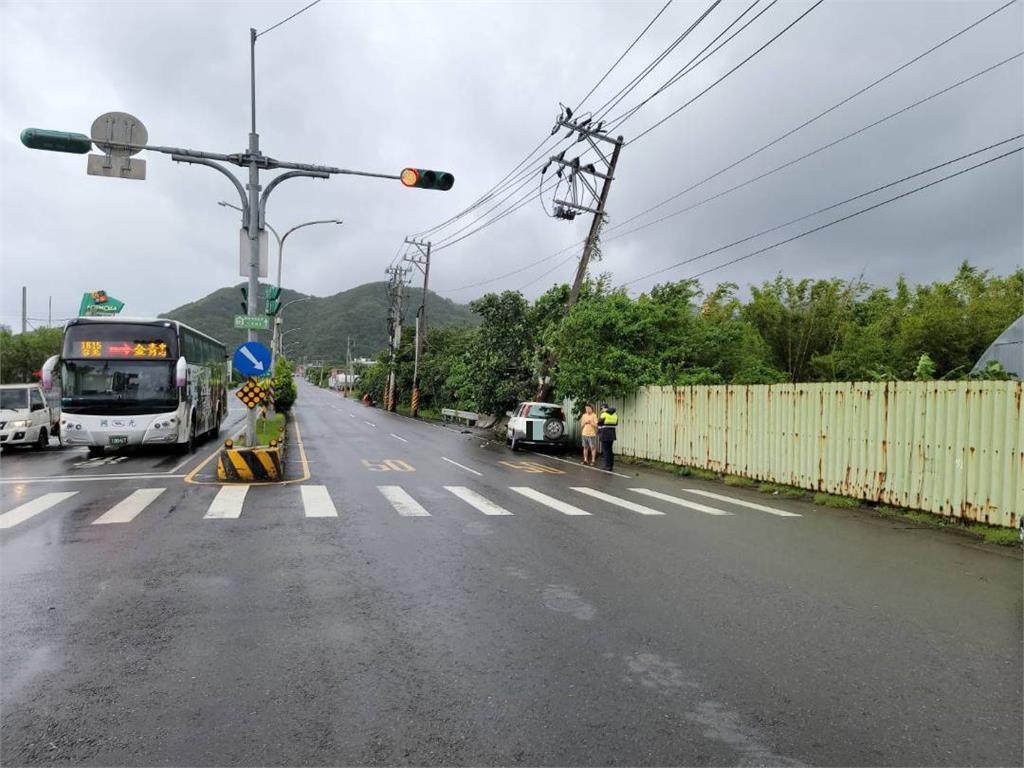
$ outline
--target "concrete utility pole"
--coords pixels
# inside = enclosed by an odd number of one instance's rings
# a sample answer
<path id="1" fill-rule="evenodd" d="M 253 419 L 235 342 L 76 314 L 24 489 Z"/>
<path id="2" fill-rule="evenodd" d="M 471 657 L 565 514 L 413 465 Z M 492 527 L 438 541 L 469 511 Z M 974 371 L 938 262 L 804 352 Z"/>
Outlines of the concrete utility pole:
<path id="1" fill-rule="evenodd" d="M 27 286 L 22 286 L 21 316 L 21 333 L 23 334 L 27 332 Z"/>
<path id="2" fill-rule="evenodd" d="M 402 318 L 402 302 L 406 279 L 409 269 L 398 265 L 386 268 L 389 278 L 387 289 L 389 300 L 389 312 L 388 316 L 390 351 L 390 369 L 385 391 L 385 408 L 390 411 L 395 411 L 397 404 L 396 369 L 398 352 L 400 347 Z"/>
<path id="3" fill-rule="evenodd" d="M 591 258 L 598 244 L 601 230 L 606 218 L 606 205 L 621 149 L 625 142 L 623 135 L 613 139 L 602 132 L 602 123 L 595 124 L 589 119 L 572 121 L 572 113 L 565 108 L 552 129 L 553 134 L 563 128 L 569 128 L 567 138 L 577 133 L 579 141 L 586 141 L 599 157 L 606 170 L 601 172 L 593 162 L 583 166 L 579 156 L 571 160 L 564 160 L 565 151 L 556 156 L 552 156 L 542 170 L 542 177 L 552 163 L 559 166 L 558 175 L 568 181 L 569 199 L 555 199 L 554 217 L 571 220 L 582 212 L 592 213 L 593 217 L 590 229 L 566 303 L 567 314 L 578 300 Z M 537 401 L 545 401 L 551 396 L 550 372 L 558 362 L 550 351 L 543 360 L 536 397 Z M 596 207 L 581 204 L 577 181 L 596 201 Z M 598 142 L 614 145 L 609 159 Z M 596 179 L 604 180 L 599 192 L 596 188 Z"/>
<path id="4" fill-rule="evenodd" d="M 402 259 L 414 265 L 423 273 L 423 284 L 421 302 L 417 315 L 414 360 L 413 387 L 411 405 L 411 413 L 413 417 L 417 416 L 420 395 L 419 388 L 419 367 L 427 332 L 427 301 L 430 263 L 431 243 L 406 239 L 404 243 L 416 247 L 416 253 L 407 253 Z"/>
<path id="5" fill-rule="evenodd" d="M 354 377 L 352 367 L 351 344 L 351 336 L 347 336 L 346 349 L 346 364 L 347 380 L 345 389 L 347 394 L 351 394 L 354 384 Z"/>

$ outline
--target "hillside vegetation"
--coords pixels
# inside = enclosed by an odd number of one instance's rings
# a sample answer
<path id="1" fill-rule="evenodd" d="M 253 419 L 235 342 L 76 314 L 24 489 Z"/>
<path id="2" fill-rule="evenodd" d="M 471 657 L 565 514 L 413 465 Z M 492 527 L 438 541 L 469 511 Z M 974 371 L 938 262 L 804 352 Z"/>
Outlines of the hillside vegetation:
<path id="1" fill-rule="evenodd" d="M 372 282 L 326 297 L 311 297 L 285 288 L 282 292 L 282 304 L 307 298 L 284 309 L 284 329 L 299 329 L 285 337 L 287 355 L 292 359 L 315 358 L 344 360 L 347 336 L 352 336 L 353 356 L 370 356 L 387 348 L 387 299 L 384 282 Z M 233 317 L 242 312 L 240 285 L 220 289 L 199 300 L 173 309 L 161 316 L 182 321 L 232 346 L 245 341 L 247 332 L 233 328 Z M 473 327 L 479 320 L 469 307 L 458 304 L 428 291 L 428 319 L 431 327 Z M 421 288 L 408 288 L 404 302 L 405 325 L 411 327 L 415 325 L 415 312 L 421 300 Z M 259 332 L 259 340 L 269 343 L 270 332 Z"/>

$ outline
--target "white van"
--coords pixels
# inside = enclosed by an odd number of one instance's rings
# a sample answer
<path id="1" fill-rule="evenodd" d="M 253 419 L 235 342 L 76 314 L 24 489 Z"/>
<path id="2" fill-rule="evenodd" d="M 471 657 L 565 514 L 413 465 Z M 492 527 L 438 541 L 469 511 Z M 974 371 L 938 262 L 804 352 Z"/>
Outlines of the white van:
<path id="1" fill-rule="evenodd" d="M 0 447 L 6 448 L 15 445 L 29 445 L 41 450 L 48 446 L 50 437 L 59 437 L 60 411 L 58 406 L 49 404 L 41 387 L 37 384 L 10 384 L 0 386 Z"/>

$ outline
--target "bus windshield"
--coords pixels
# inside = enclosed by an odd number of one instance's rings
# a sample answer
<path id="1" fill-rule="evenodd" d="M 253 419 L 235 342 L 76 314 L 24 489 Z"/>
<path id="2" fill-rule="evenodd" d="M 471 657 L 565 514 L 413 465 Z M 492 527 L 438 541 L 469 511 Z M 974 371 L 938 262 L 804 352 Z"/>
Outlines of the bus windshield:
<path id="1" fill-rule="evenodd" d="M 178 405 L 178 391 L 174 381 L 174 365 L 171 361 L 113 360 L 65 360 L 62 379 L 62 409 L 69 413 L 96 414 L 140 414 L 174 410 Z"/>

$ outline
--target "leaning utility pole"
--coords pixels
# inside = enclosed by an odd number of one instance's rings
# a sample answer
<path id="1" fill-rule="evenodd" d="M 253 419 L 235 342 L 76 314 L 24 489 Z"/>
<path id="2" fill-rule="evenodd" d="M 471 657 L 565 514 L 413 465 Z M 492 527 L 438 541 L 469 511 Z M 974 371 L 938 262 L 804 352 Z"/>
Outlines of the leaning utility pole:
<path id="1" fill-rule="evenodd" d="M 407 253 L 402 259 L 414 265 L 423 273 L 423 283 L 421 304 L 417 312 L 414 361 L 413 386 L 411 405 L 411 413 L 413 417 L 417 416 L 419 401 L 419 371 L 420 361 L 427 333 L 427 301 L 430 263 L 431 243 L 406 239 L 404 243 L 416 247 L 417 253 Z"/>
<path id="2" fill-rule="evenodd" d="M 591 258 L 598 245 L 601 231 L 606 219 L 606 205 L 621 149 L 625 142 L 623 135 L 613 139 L 603 132 L 603 122 L 593 123 L 592 118 L 572 121 L 572 111 L 564 107 L 552 130 L 552 135 L 564 128 L 568 129 L 565 139 L 577 135 L 577 143 L 586 141 L 605 167 L 604 171 L 599 170 L 594 162 L 581 166 L 581 155 L 569 160 L 565 159 L 566 150 L 550 158 L 541 171 L 542 178 L 552 164 L 558 165 L 556 176 L 568 186 L 568 194 L 554 198 L 554 217 L 572 221 L 580 212 L 592 213 L 593 219 L 565 306 L 567 314 L 578 300 Z M 544 402 L 551 394 L 550 372 L 558 361 L 550 351 L 543 360 L 536 399 Z M 596 207 L 581 202 L 581 190 L 585 190 L 591 199 L 596 199 Z M 609 159 L 598 142 L 614 145 Z M 596 189 L 597 179 L 603 180 L 600 190 Z"/>

